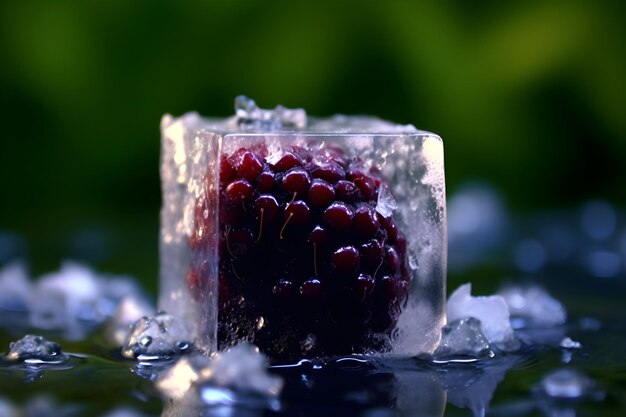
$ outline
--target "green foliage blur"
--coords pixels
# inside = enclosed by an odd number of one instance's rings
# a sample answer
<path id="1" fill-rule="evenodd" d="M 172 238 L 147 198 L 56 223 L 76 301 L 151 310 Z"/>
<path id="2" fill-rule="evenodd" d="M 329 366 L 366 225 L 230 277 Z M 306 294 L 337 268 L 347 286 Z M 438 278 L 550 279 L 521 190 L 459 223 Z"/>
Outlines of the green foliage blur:
<path id="1" fill-rule="evenodd" d="M 447 0 L 429 2 L 409 1 L 319 1 L 314 2 L 231 0 L 186 2 L 150 0 L 94 1 L 4 1 L 0 3 L 0 111 L 2 150 L 0 154 L 0 230 L 23 237 L 34 273 L 56 269 L 63 258 L 85 259 L 100 270 L 131 273 L 154 291 L 158 274 L 159 148 L 159 121 L 164 112 L 179 115 L 192 109 L 214 117 L 231 115 L 234 96 L 245 93 L 264 107 L 304 107 L 312 115 L 368 113 L 438 133 L 445 139 L 448 192 L 467 179 L 482 178 L 500 187 L 514 211 L 571 206 L 591 198 L 604 198 L 622 205 L 626 202 L 626 31 L 624 2 L 582 1 L 536 1 L 502 2 Z"/>

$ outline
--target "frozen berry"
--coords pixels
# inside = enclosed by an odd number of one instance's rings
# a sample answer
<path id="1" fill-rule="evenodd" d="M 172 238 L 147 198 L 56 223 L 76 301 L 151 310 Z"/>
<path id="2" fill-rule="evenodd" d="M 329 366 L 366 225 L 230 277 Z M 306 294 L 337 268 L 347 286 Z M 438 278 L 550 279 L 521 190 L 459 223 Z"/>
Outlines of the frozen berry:
<path id="1" fill-rule="evenodd" d="M 249 181 L 253 181 L 261 172 L 263 169 L 263 164 L 259 156 L 252 152 L 247 151 L 243 153 L 241 158 L 241 162 L 237 170 L 237 174 L 241 177 Z"/>
<path id="2" fill-rule="evenodd" d="M 392 217 L 384 217 L 376 211 L 376 201 L 380 187 L 386 186 L 374 169 L 335 145 L 315 142 L 308 147 L 285 146 L 280 155 L 269 155 L 266 147 L 255 145 L 220 157 L 219 197 L 198 199 L 194 208 L 194 230 L 189 238 L 192 260 L 186 279 L 192 296 L 200 300 L 212 277 L 209 266 L 213 260 L 206 255 L 213 249 L 218 249 L 218 346 L 221 350 L 243 339 L 253 342 L 264 352 L 274 357 L 294 358 L 303 355 L 338 355 L 370 351 L 372 341 L 388 339 L 407 295 L 410 278 L 406 240 Z M 206 189 L 215 186 L 211 175 L 207 175 Z"/>
<path id="3" fill-rule="evenodd" d="M 308 198 L 312 205 L 319 207 L 326 207 L 333 201 L 335 197 L 335 193 L 334 189 L 330 184 L 325 181 L 321 180 L 314 180 L 309 189 L 308 194 Z"/>
<path id="4" fill-rule="evenodd" d="M 245 201 L 250 198 L 253 192 L 253 187 L 249 182 L 244 179 L 239 179 L 229 184 L 225 191 L 226 199 L 231 203 L 236 204 L 241 203 Z"/>
<path id="5" fill-rule="evenodd" d="M 338 249 L 332 254 L 331 261 L 332 264 L 340 274 L 347 275 L 355 273 L 358 269 L 360 261 L 360 256 L 358 251 L 355 247 L 351 246 L 346 246 Z"/>
<path id="6" fill-rule="evenodd" d="M 354 214 L 352 209 L 344 203 L 340 202 L 336 202 L 332 204 L 324 211 L 323 216 L 324 220 L 333 228 L 337 230 L 347 230 L 351 226 L 353 219 Z"/>
<path id="7" fill-rule="evenodd" d="M 303 170 L 295 169 L 288 172 L 283 178 L 282 182 L 284 190 L 290 193 L 294 193 L 303 194 L 309 189 L 310 181 L 309 175 Z"/>

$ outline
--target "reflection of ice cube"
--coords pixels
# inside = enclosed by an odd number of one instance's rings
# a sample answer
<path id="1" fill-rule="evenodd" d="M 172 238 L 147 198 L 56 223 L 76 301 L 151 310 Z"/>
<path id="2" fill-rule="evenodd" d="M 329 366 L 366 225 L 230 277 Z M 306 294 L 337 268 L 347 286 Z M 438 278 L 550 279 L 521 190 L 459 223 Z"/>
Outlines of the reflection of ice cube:
<path id="1" fill-rule="evenodd" d="M 190 333 L 186 325 L 180 320 L 167 313 L 162 312 L 152 317 L 144 317 L 137 321 L 131 328 L 127 336 L 122 349 L 122 355 L 127 358 L 146 361 L 155 360 L 163 360 L 187 351 L 191 348 Z"/>
<path id="2" fill-rule="evenodd" d="M 511 316 L 525 320 L 526 324 L 544 326 L 553 326 L 565 323 L 566 319 L 566 311 L 560 302 L 552 297 L 546 290 L 539 286 L 521 286 L 509 285 L 504 287 L 497 293 L 505 299 L 508 306 Z"/>
<path id="3" fill-rule="evenodd" d="M 544 392 L 550 397 L 554 398 L 571 399 L 580 398 L 584 396 L 592 385 L 591 380 L 576 370 L 567 368 L 564 368 L 551 372 L 542 379 L 541 386 Z"/>
<path id="4" fill-rule="evenodd" d="M 468 317 L 473 317 L 480 320 L 484 334 L 491 343 L 497 344 L 499 348 L 506 350 L 516 348 L 515 339 L 511 325 L 508 307 L 503 297 L 497 295 L 472 297 L 471 292 L 471 283 L 460 286 L 450 297 L 447 304 L 447 314 L 449 322 Z"/>
<path id="5" fill-rule="evenodd" d="M 489 342 L 482 332 L 480 320 L 472 317 L 461 319 L 447 324 L 442 330 L 442 339 L 433 356 L 436 361 L 446 361 L 480 359 L 493 357 L 494 353 L 491 348 Z"/>

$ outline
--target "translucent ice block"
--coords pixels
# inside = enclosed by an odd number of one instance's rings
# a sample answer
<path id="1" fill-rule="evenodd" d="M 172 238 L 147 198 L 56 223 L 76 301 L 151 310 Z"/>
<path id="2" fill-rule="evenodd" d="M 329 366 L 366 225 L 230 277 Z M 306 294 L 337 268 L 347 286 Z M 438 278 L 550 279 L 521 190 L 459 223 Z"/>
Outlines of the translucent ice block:
<path id="1" fill-rule="evenodd" d="M 249 98 L 236 98 L 236 116 L 226 119 L 205 119 L 192 112 L 176 118 L 166 114 L 161 121 L 162 145 L 161 173 L 163 196 L 160 244 L 161 268 L 160 309 L 184 317 L 193 328 L 197 345 L 209 352 L 226 348 L 246 339 L 274 358 L 376 352 L 387 352 L 405 355 L 432 352 L 440 338 L 440 330 L 445 320 L 446 218 L 443 143 L 438 136 L 407 125 L 397 125 L 374 118 L 338 116 L 325 119 L 308 118 L 303 110 L 278 107 L 273 110 L 259 109 Z"/>

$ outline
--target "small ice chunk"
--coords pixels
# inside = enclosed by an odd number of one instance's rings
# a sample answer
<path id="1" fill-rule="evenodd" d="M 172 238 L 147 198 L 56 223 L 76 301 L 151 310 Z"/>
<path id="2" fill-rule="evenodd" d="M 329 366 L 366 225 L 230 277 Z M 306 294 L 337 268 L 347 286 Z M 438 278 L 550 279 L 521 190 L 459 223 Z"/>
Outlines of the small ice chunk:
<path id="1" fill-rule="evenodd" d="M 4 398 L 0 397 L 0 416 L 5 417 L 16 417 L 20 416 L 16 407 L 8 400 Z"/>
<path id="2" fill-rule="evenodd" d="M 11 342 L 9 347 L 10 351 L 5 356 L 6 360 L 14 362 L 23 362 L 35 364 L 42 363 L 58 363 L 67 359 L 67 356 L 63 353 L 59 344 L 55 342 L 49 341 L 42 336 L 34 335 L 26 335 L 25 337 L 15 342 Z"/>
<path id="3" fill-rule="evenodd" d="M 572 340 L 570 337 L 565 337 L 560 343 L 560 347 L 567 349 L 580 349 L 582 346 L 580 342 Z"/>
<path id="4" fill-rule="evenodd" d="M 593 384 L 590 379 L 576 370 L 568 368 L 564 368 L 552 372 L 545 376 L 541 382 L 541 388 L 549 397 L 561 399 L 576 399 L 585 396 Z"/>
<path id="5" fill-rule="evenodd" d="M 481 321 L 483 333 L 491 343 L 497 344 L 498 347 L 504 350 L 513 350 L 519 347 L 514 336 L 510 321 L 509 309 L 503 297 L 498 295 L 473 297 L 471 294 L 471 284 L 467 283 L 459 287 L 449 298 L 447 305 L 447 319 L 451 322 L 468 317 L 473 317 Z"/>
<path id="6" fill-rule="evenodd" d="M 26 268 L 21 262 L 13 262 L 4 267 L 0 272 L 0 325 L 9 325 L 14 326 L 21 323 L 16 323 L 15 320 L 20 318 L 26 321 L 28 312 L 32 301 L 32 290 Z"/>
<path id="7" fill-rule="evenodd" d="M 527 324 L 538 326 L 557 326 L 565 323 L 567 315 L 565 309 L 561 303 L 550 295 L 545 289 L 538 285 L 527 286 L 507 285 L 500 290 L 498 294 L 503 297 L 509 308 L 511 316 L 522 319 Z"/>
<path id="8" fill-rule="evenodd" d="M 282 389 L 283 381 L 279 376 L 271 375 L 267 370 L 267 359 L 255 346 L 245 343 L 233 347 L 226 351 L 218 353 L 210 358 L 199 355 L 192 355 L 179 359 L 157 382 L 157 387 L 167 395 L 175 399 L 181 399 L 193 385 L 200 385 L 203 392 L 203 400 L 207 393 L 214 399 L 218 393 L 227 393 L 250 394 L 266 398 L 276 398 Z M 232 399 L 234 395 L 228 395 Z"/>
<path id="9" fill-rule="evenodd" d="M 161 312 L 152 317 L 144 317 L 133 324 L 124 342 L 122 349 L 122 355 L 127 358 L 143 361 L 162 360 L 168 359 L 179 354 L 189 351 L 192 345 L 190 341 L 190 329 L 180 320 L 165 312 Z"/>
<path id="10" fill-rule="evenodd" d="M 85 266 L 71 262 L 64 262 L 59 272 L 44 275 L 35 285 L 33 298 L 38 302 L 33 304 L 31 314 L 31 322 L 34 327 L 44 329 L 64 329 L 77 327 L 80 320 L 89 321 L 98 319 L 94 313 L 94 306 L 100 294 L 98 284 L 94 272 Z"/>
<path id="11" fill-rule="evenodd" d="M 267 359 L 255 346 L 245 343 L 241 343 L 215 356 L 211 362 L 210 367 L 210 374 L 209 381 L 213 384 L 225 387 L 230 387 L 236 390 L 253 392 L 268 396 L 277 396 L 281 391 L 283 384 L 282 378 L 272 375 L 267 372 Z"/>
<path id="12" fill-rule="evenodd" d="M 132 325 L 143 317 L 149 316 L 154 314 L 154 309 L 147 301 L 142 298 L 131 295 L 123 298 L 118 304 L 114 314 L 107 326 L 106 333 L 108 339 L 117 346 L 122 346 Z"/>
<path id="13" fill-rule="evenodd" d="M 469 361 L 488 358 L 495 356 L 489 342 L 482 332 L 480 320 L 472 317 L 456 320 L 443 327 L 442 332 L 442 339 L 439 345 L 433 354 L 435 362 L 446 361 Z"/>
<path id="14" fill-rule="evenodd" d="M 384 217 L 387 218 L 391 217 L 394 211 L 398 208 L 397 203 L 393 195 L 386 184 L 382 183 L 380 187 L 377 201 L 375 210 Z"/>

